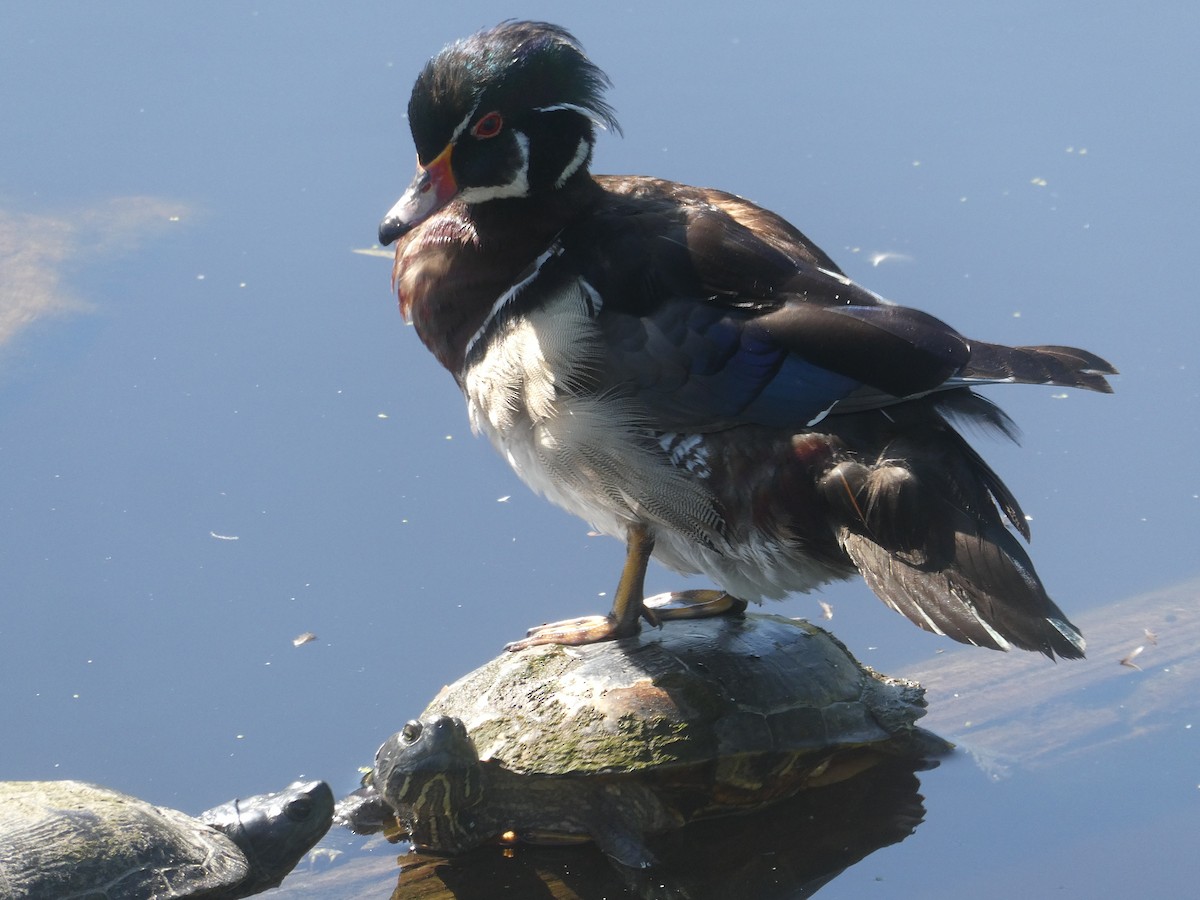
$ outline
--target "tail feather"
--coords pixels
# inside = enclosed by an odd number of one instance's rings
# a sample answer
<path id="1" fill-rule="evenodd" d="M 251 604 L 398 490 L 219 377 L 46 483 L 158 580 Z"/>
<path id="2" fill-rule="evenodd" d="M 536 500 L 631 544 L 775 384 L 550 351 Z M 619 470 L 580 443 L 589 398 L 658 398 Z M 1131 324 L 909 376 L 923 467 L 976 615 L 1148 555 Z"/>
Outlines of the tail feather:
<path id="1" fill-rule="evenodd" d="M 925 629 L 968 643 L 1007 651 L 1011 646 L 1043 652 L 1051 658 L 1081 658 L 1084 652 L 1084 639 L 1048 595 L 1019 539 L 1005 527 L 1004 518 L 1028 540 L 1028 525 L 1016 498 L 984 460 L 943 418 L 942 411 L 995 425 L 992 406 L 966 390 L 894 406 L 886 412 L 888 434 L 881 442 L 867 415 L 848 417 L 841 437 L 853 451 L 830 468 L 817 482 L 834 521 L 837 540 L 873 590 L 885 603 Z"/>
<path id="2" fill-rule="evenodd" d="M 1104 376 L 1117 374 L 1117 370 L 1108 361 L 1097 355 L 1079 348 L 1052 345 L 1011 347 L 972 341 L 970 359 L 958 376 L 965 381 L 1002 381 L 1088 389 L 1104 393 L 1112 393 L 1112 387 Z"/>
<path id="3" fill-rule="evenodd" d="M 1028 541 L 1031 537 L 1028 521 L 1018 501 L 1007 486 L 972 446 L 953 429 L 947 426 L 944 437 L 961 460 L 964 478 L 968 472 L 977 479 L 1014 528 Z M 970 392 L 963 392 L 966 396 L 962 400 L 969 401 L 980 410 L 993 410 L 1003 416 L 1002 412 L 983 398 Z M 966 411 L 965 401 L 958 411 L 963 415 Z M 939 411 L 945 411 L 944 405 L 939 401 Z M 942 401 L 947 394 L 937 400 Z"/>
<path id="4" fill-rule="evenodd" d="M 873 591 L 888 605 L 924 629 L 966 643 L 1001 650 L 1017 647 L 1067 659 L 1084 657 L 1084 638 L 1046 593 L 1026 553 L 1013 536 L 1002 528 L 990 535 L 957 535 L 958 550 L 952 564 L 934 568 L 913 564 L 862 535 L 843 529 L 841 542 Z"/>

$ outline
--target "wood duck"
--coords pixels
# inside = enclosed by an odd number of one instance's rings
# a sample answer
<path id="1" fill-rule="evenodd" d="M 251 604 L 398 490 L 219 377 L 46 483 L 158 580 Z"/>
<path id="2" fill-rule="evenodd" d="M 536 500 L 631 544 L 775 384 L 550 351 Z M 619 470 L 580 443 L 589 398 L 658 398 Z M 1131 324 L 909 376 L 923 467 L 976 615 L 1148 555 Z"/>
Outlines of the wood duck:
<path id="1" fill-rule="evenodd" d="M 598 128 L 620 131 L 604 95 L 608 80 L 566 29 L 542 22 L 508 22 L 445 47 L 419 74 L 407 109 L 418 158 L 417 176 L 380 225 L 380 243 L 397 243 L 393 278 L 401 310 L 465 394 L 472 428 L 485 434 L 530 487 L 628 545 L 611 613 L 537 627 L 512 648 L 542 643 L 580 644 L 629 635 L 648 622 L 806 591 L 859 572 L 882 601 L 926 630 L 997 650 L 1014 646 L 1064 658 L 1083 657 L 1084 638 L 1047 594 L 1014 530 L 1028 540 L 1028 524 L 1014 496 L 950 422 L 977 424 L 1015 438 L 1012 420 L 971 387 L 993 383 L 1047 384 L 1109 392 L 1110 363 L 1088 351 L 1062 346 L 1008 347 L 971 340 L 929 314 L 893 304 L 848 279 L 826 254 L 783 218 L 735 195 L 642 176 L 594 176 L 588 171 Z M 721 590 L 687 592 L 648 604 L 643 595 L 643 578 L 651 555 L 678 572 L 707 574 Z"/>

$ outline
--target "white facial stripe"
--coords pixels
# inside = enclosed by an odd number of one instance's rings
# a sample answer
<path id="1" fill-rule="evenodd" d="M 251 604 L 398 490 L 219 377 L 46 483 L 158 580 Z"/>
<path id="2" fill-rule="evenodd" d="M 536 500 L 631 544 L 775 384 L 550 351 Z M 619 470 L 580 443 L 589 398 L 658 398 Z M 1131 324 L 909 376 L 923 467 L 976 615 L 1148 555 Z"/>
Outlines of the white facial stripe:
<path id="1" fill-rule="evenodd" d="M 578 105 L 567 103 L 561 103 L 537 108 L 533 111 L 540 112 L 565 111 L 573 111 L 589 119 L 596 126 L 603 130 L 607 130 L 607 125 L 590 110 Z"/>
<path id="2" fill-rule="evenodd" d="M 566 182 L 583 164 L 586 160 L 590 152 L 590 143 L 585 139 L 581 139 L 575 155 L 565 168 L 558 178 L 555 183 L 555 188 L 561 188 Z"/>
<path id="3" fill-rule="evenodd" d="M 458 199 L 467 204 L 479 203 L 501 198 L 527 196 L 529 192 L 528 172 L 529 160 L 529 141 L 527 136 L 514 130 L 513 135 L 521 156 L 521 162 L 511 181 L 505 184 L 474 187 L 466 188 L 459 193 Z"/>
<path id="4" fill-rule="evenodd" d="M 454 144 L 457 140 L 466 129 L 476 114 L 478 107 L 478 102 L 470 111 L 454 130 L 448 143 Z"/>
<path id="5" fill-rule="evenodd" d="M 503 197 L 529 197 L 529 139 L 519 131 L 514 131 L 511 136 L 517 141 L 517 150 L 521 150 L 521 163 L 507 185 L 488 185 L 464 188 L 457 196 L 464 203 L 485 203 L 489 200 L 496 200 Z"/>

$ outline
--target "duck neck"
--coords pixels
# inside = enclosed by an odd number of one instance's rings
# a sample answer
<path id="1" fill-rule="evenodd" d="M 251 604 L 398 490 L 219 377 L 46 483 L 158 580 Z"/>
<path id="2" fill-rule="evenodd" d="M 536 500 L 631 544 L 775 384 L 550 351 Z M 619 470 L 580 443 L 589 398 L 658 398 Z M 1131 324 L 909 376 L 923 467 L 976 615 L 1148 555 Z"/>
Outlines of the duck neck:
<path id="1" fill-rule="evenodd" d="M 402 310 L 411 320 L 423 342 L 457 379 L 462 375 L 466 347 L 486 319 L 497 300 L 532 272 L 534 264 L 563 230 L 600 200 L 604 190 L 583 171 L 562 187 L 535 192 L 528 197 L 496 199 L 472 205 L 454 204 L 413 232 L 399 252 L 394 274 Z"/>
<path id="2" fill-rule="evenodd" d="M 497 245 L 530 246 L 534 258 L 569 223 L 593 206 L 603 191 L 587 171 L 583 170 L 570 178 L 564 185 L 536 190 L 528 196 L 496 199 L 468 207 L 468 213 L 481 245 Z M 528 255 L 529 249 L 520 255 Z"/>

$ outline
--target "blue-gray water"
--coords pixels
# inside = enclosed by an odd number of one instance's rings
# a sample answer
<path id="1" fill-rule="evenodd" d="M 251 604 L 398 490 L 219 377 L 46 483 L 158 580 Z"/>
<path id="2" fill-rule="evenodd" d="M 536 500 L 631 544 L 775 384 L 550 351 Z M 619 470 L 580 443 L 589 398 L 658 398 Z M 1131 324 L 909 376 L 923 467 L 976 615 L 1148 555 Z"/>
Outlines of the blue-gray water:
<path id="1" fill-rule="evenodd" d="M 990 390 L 1026 433 L 1021 448 L 977 441 L 1032 516 L 1034 559 L 1053 596 L 1072 615 L 1200 575 L 1198 321 L 1191 262 L 1197 242 L 1200 11 L 1184 3 L 1134 9 L 1124 4 L 554 4 L 179 4 L 6 4 L 0 11 L 0 688 L 0 778 L 86 778 L 191 811 L 311 775 L 348 790 L 380 741 L 446 684 L 539 621 L 607 609 L 623 549 L 530 494 L 484 442 L 471 437 L 458 391 L 397 314 L 386 260 L 351 253 L 371 246 L 378 220 L 410 180 L 414 154 L 403 113 L 415 72 L 444 43 L 509 15 L 550 18 L 571 28 L 610 77 L 625 137 L 603 136 L 594 169 L 649 174 L 735 191 L 788 216 L 862 284 L 988 341 L 1078 344 L 1108 357 L 1122 370 L 1114 397 L 1028 387 Z M 1174 740 L 1100 748 L 1083 762 L 990 783 L 966 760 L 925 775 L 929 819 L 911 840 L 872 856 L 821 895 L 932 897 L 1180 895 L 1194 889 L 1198 862 L 1177 838 L 1200 824 L 1200 750 L 1184 719 Z M 834 606 L 833 628 L 866 662 L 898 675 L 950 646 L 887 611 L 860 582 L 779 603 L 774 610 L 819 618 L 819 598 Z M 654 568 L 650 589 L 676 588 L 684 580 Z"/>

